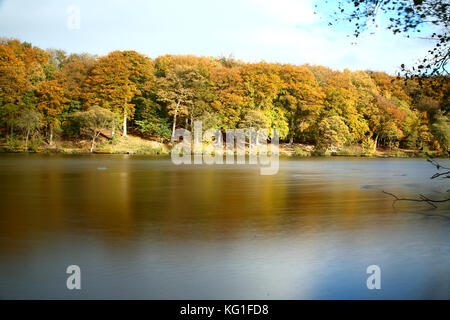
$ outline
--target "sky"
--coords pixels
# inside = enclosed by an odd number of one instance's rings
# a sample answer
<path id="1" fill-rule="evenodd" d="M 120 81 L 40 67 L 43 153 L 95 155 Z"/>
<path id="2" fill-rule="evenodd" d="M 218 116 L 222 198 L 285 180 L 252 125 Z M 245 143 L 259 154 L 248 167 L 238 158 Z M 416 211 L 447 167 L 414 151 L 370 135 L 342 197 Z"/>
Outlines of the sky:
<path id="1" fill-rule="evenodd" d="M 135 50 L 153 58 L 166 54 L 190 54 L 215 57 L 232 55 L 236 58 L 248 62 L 266 61 L 300 65 L 305 63 L 323 65 L 335 69 L 368 70 L 383 71 L 395 75 L 401 63 L 410 64 L 426 53 L 430 45 L 423 40 L 394 36 L 388 31 L 380 29 L 373 36 L 368 32 L 353 45 L 355 39 L 347 36 L 353 30 L 344 24 L 337 28 L 328 26 L 327 12 L 314 13 L 314 0 L 120 0 L 0 0 L 0 37 L 13 38 L 28 42 L 45 49 L 49 48 L 62 49 L 69 53 L 87 53 L 103 55 L 114 50 Z"/>

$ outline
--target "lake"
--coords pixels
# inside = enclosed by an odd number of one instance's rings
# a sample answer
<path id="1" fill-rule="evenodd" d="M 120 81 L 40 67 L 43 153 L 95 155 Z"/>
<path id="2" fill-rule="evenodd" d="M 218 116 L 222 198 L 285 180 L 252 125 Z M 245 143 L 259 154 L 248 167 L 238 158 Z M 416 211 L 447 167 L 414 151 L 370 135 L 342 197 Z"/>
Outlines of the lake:
<path id="1" fill-rule="evenodd" d="M 384 190 L 406 197 L 416 197 L 421 193 L 434 198 L 445 198 L 449 182 L 430 180 L 436 169 L 423 159 L 307 158 L 281 160 L 278 175 L 260 176 L 258 166 L 248 165 L 173 165 L 170 159 L 130 155 L 84 155 L 1 154 L 0 162 L 0 299 L 92 299 L 402 299 L 450 299 L 450 203 L 441 203 L 436 210 L 424 203 L 404 202 L 392 206 L 392 198 L 380 191 Z M 81 290 L 68 290 L 66 269 L 70 264 L 81 267 Z M 377 264 L 381 271 L 381 290 L 368 290 L 366 268 Z M 450 165 L 447 159 L 441 163 Z"/>

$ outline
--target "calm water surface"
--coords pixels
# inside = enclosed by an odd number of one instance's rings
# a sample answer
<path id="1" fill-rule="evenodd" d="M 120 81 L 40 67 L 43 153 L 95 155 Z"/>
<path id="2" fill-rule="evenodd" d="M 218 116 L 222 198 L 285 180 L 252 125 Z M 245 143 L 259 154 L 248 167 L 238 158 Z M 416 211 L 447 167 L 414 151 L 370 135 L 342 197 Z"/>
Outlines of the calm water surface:
<path id="1" fill-rule="evenodd" d="M 446 181 L 429 181 L 435 169 L 422 159 L 362 159 L 346 158 L 281 160 L 279 174 L 272 176 L 261 176 L 257 167 L 246 165 L 174 166 L 169 159 L 113 155 L 76 156 L 0 155 L 0 299 L 43 298 L 226 299 L 309 299 L 450 298 L 450 208 L 447 203 L 434 210 L 421 203 L 398 203 L 394 209 L 390 198 L 380 191 L 385 190 L 412 198 L 421 193 L 437 198 L 446 196 Z M 66 290 L 66 267 L 73 264 L 80 265 L 82 274 L 82 290 Z M 373 264 L 381 266 L 381 290 L 368 290 L 366 268 Z"/>

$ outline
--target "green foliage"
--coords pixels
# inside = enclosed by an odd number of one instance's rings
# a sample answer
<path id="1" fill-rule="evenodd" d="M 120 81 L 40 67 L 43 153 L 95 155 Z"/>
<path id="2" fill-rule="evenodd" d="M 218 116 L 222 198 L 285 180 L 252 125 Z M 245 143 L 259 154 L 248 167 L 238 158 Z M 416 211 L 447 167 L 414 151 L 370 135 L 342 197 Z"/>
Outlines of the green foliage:
<path id="1" fill-rule="evenodd" d="M 14 129 L 15 123 L 20 115 L 20 109 L 18 105 L 10 103 L 8 103 L 4 105 L 0 105 L 0 125 L 4 126 L 6 128 L 10 135 L 14 135 Z"/>
<path id="2" fill-rule="evenodd" d="M 409 156 L 408 154 L 402 151 L 395 150 L 389 153 L 390 158 L 391 157 L 402 158 L 408 158 Z"/>
<path id="3" fill-rule="evenodd" d="M 381 135 L 387 142 L 387 146 L 391 149 L 397 149 L 399 146 L 399 140 L 403 137 L 403 133 L 397 126 L 394 122 L 390 121 L 382 128 Z"/>
<path id="4" fill-rule="evenodd" d="M 435 123 L 432 125 L 431 130 L 434 135 L 439 142 L 440 145 L 443 150 L 450 150 L 450 120 L 448 116 L 443 114 L 444 113 L 440 112 L 435 116 Z"/>
<path id="5" fill-rule="evenodd" d="M 146 147 L 142 147 L 138 152 L 138 154 L 153 155 L 158 155 L 165 154 L 164 150 L 161 148 L 157 148 L 150 146 L 144 146 Z"/>
<path id="6" fill-rule="evenodd" d="M 80 127 L 81 133 L 87 135 L 92 139 L 90 151 L 92 152 L 95 146 L 95 142 L 103 130 L 108 130 L 112 128 L 114 122 L 115 116 L 112 112 L 106 109 L 96 106 L 92 106 L 87 111 L 74 113 L 71 117 L 71 121 L 75 122 L 75 125 Z"/>
<path id="7" fill-rule="evenodd" d="M 319 140 L 319 145 L 328 148 L 337 148 L 341 147 L 345 145 L 350 141 L 351 137 L 349 130 L 347 126 L 343 120 L 338 116 L 332 116 L 323 119 L 319 124 L 320 137 Z"/>
<path id="8" fill-rule="evenodd" d="M 138 130 L 143 133 L 147 133 L 153 136 L 163 139 L 170 139 L 171 135 L 171 131 L 167 120 L 162 120 L 159 122 L 155 122 L 148 120 L 142 120 L 140 121 L 136 121 L 136 125 L 138 126 Z"/>
<path id="9" fill-rule="evenodd" d="M 6 150 L 10 152 L 16 152 L 23 151 L 24 146 L 22 140 L 17 137 L 11 136 L 7 136 L 6 141 Z"/>
<path id="10" fill-rule="evenodd" d="M 293 150 L 295 156 L 302 157 L 308 157 L 309 155 L 309 153 L 305 151 L 299 146 L 295 146 Z"/>
<path id="11" fill-rule="evenodd" d="M 69 116 L 68 114 L 66 121 L 62 122 L 61 127 L 61 129 L 64 134 L 65 138 L 70 139 L 76 139 L 80 137 L 81 133 L 81 123 L 78 121 L 74 121 L 71 119 L 72 115 L 71 113 Z M 72 113 L 75 114 L 77 113 Z"/>
<path id="12" fill-rule="evenodd" d="M 275 107 L 268 112 L 268 117 L 271 123 L 270 128 L 271 129 L 278 129 L 279 131 L 279 138 L 283 140 L 287 138 L 289 134 L 289 125 L 288 120 L 283 109 Z M 271 131 L 269 132 L 268 133 L 271 138 L 272 133 Z"/>
<path id="13" fill-rule="evenodd" d="M 365 153 L 364 153 L 361 145 L 350 145 L 345 147 L 344 147 L 337 151 L 332 153 L 332 155 L 337 156 L 356 156 L 369 155 Z"/>
<path id="14" fill-rule="evenodd" d="M 39 134 L 35 134 L 31 139 L 28 148 L 28 150 L 32 152 L 38 152 L 43 142 L 43 137 Z"/>
<path id="15" fill-rule="evenodd" d="M 39 130 L 44 126 L 44 122 L 42 120 L 42 116 L 37 111 L 31 110 L 26 110 L 20 113 L 20 117 L 16 118 L 15 124 L 18 129 L 22 134 L 24 138 L 25 142 L 25 150 L 28 150 L 28 144 L 30 137 L 33 137 L 39 134 Z"/>
<path id="16" fill-rule="evenodd" d="M 201 119 L 202 123 L 202 128 L 203 130 L 214 129 L 220 129 L 224 127 L 223 120 L 221 116 L 219 114 L 210 112 L 206 112 L 202 117 Z"/>
<path id="17" fill-rule="evenodd" d="M 118 144 L 119 140 L 119 136 L 116 134 L 112 136 L 110 140 L 110 144 L 113 145 L 114 145 Z"/>
<path id="18" fill-rule="evenodd" d="M 361 145 L 362 150 L 362 154 L 368 156 L 373 155 L 375 152 L 375 144 L 374 140 L 367 136 L 367 137 L 364 138 Z"/>
<path id="19" fill-rule="evenodd" d="M 270 121 L 261 111 L 255 110 L 248 110 L 239 125 L 240 128 L 249 129 L 259 130 L 260 129 L 266 129 L 270 128 Z"/>

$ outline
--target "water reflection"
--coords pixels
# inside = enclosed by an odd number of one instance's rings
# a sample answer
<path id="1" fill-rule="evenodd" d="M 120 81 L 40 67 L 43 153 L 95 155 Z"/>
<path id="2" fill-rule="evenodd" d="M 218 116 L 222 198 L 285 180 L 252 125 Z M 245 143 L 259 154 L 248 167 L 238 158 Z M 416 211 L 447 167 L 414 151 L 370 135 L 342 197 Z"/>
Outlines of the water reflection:
<path id="1" fill-rule="evenodd" d="M 414 196 L 420 193 L 442 197 L 443 182 L 432 183 L 428 178 L 434 173 L 433 168 L 421 159 L 287 159 L 281 162 L 279 174 L 272 176 L 261 176 L 257 166 L 175 166 L 167 159 L 132 156 L 76 156 L 2 155 L 0 159 L 0 199 L 2 206 L 0 217 L 0 297 L 13 298 L 317 298 L 449 298 L 450 251 L 449 220 L 435 215 L 448 215 L 449 207 L 444 205 L 432 211 L 426 205 L 414 203 L 398 203 L 394 211 L 390 197 L 380 193 L 383 189 L 401 195 Z M 85 288 L 76 294 L 65 289 L 65 266 L 78 263 L 84 271 Z M 365 268 L 371 264 L 379 264 L 383 271 L 383 290 L 376 292 L 367 290 Z"/>

